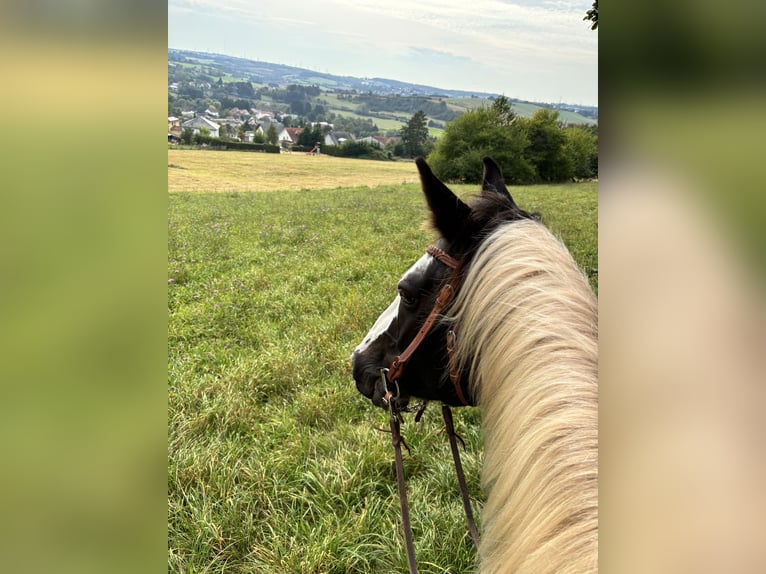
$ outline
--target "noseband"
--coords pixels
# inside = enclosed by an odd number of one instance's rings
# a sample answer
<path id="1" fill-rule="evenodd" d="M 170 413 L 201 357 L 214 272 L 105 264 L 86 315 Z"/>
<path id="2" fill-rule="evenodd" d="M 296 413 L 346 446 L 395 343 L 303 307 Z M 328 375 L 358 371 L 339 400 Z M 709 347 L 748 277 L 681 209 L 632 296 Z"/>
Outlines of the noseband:
<path id="1" fill-rule="evenodd" d="M 452 270 L 449 280 L 445 283 L 436 299 L 433 307 L 417 334 L 401 355 L 396 356 L 389 366 L 387 374 L 388 380 L 395 382 L 400 378 L 407 364 L 411 357 L 425 338 L 443 311 L 454 297 L 459 287 L 460 279 L 457 269 L 460 262 L 441 249 L 432 245 L 427 248 L 427 253 L 435 258 Z M 466 399 L 460 384 L 460 372 L 455 365 L 453 360 L 456 329 L 454 325 L 448 332 L 446 345 L 448 353 L 450 369 L 449 374 L 458 398 L 463 405 L 468 406 L 471 405 Z M 384 399 L 387 403 L 392 395 L 389 391 Z"/>

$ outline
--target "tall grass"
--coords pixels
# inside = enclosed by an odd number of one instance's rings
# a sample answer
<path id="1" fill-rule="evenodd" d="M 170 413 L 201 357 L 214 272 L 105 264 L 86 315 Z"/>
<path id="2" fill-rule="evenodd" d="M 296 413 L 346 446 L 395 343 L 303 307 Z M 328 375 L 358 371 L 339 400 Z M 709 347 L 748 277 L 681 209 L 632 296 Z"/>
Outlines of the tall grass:
<path id="1" fill-rule="evenodd" d="M 407 185 L 264 193 L 169 194 L 168 366 L 168 571 L 173 572 L 208 572 L 321 573 L 406 571 L 390 438 L 374 427 L 386 427 L 387 417 L 357 393 L 350 372 L 349 353 L 395 294 L 395 284 L 405 268 L 422 253 L 431 238 L 421 225 L 427 214 L 417 185 Z M 431 407 L 417 427 L 409 418 L 402 429 L 413 452 L 405 460 L 415 542 L 421 572 L 470 572 L 475 560 L 437 407 Z M 535 187 L 514 193 L 521 206 L 542 211 L 548 224 L 563 236 L 596 285 L 596 195 L 594 185 Z M 479 414 L 474 408 L 456 411 L 456 427 L 467 443 L 464 462 L 471 492 L 481 504 Z"/>

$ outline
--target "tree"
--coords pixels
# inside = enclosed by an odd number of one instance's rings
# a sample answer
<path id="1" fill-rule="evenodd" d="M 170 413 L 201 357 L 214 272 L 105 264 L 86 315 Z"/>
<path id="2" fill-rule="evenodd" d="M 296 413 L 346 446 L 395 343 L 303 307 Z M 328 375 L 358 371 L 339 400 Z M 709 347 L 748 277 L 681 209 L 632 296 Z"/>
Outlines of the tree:
<path id="1" fill-rule="evenodd" d="M 582 19 L 585 21 L 592 21 L 593 23 L 590 30 L 596 30 L 598 27 L 598 0 L 593 0 L 592 8 L 586 12 L 586 16 Z"/>
<path id="2" fill-rule="evenodd" d="M 273 145 L 276 145 L 278 141 L 278 134 L 275 126 L 272 122 L 269 127 L 266 134 L 266 138 L 268 142 Z"/>
<path id="3" fill-rule="evenodd" d="M 249 82 L 237 82 L 233 85 L 235 85 L 237 95 L 247 98 L 255 98 L 255 92 L 251 83 Z"/>
<path id="4" fill-rule="evenodd" d="M 527 130 L 529 141 L 529 145 L 526 151 L 526 155 L 529 160 L 536 168 L 538 179 L 549 182 L 569 180 L 573 175 L 572 161 L 563 150 L 566 142 L 566 136 L 558 121 L 559 111 L 545 108 L 537 110 L 527 124 Z"/>
<path id="5" fill-rule="evenodd" d="M 181 134 L 180 139 L 183 144 L 191 145 L 193 141 L 194 132 L 192 128 L 188 127 L 184 127 Z"/>
<path id="6" fill-rule="evenodd" d="M 512 122 L 516 119 L 516 115 L 512 108 L 510 101 L 503 94 L 495 99 L 491 107 L 492 111 L 497 115 L 498 123 L 502 126 L 510 126 Z"/>
<path id="7" fill-rule="evenodd" d="M 427 120 L 423 111 L 419 110 L 412 116 L 407 125 L 400 130 L 402 141 L 404 148 L 404 155 L 411 157 L 422 155 L 426 153 L 425 149 L 428 138 L 428 133 Z"/>
<path id="8" fill-rule="evenodd" d="M 598 175 L 598 138 L 593 128 L 585 126 L 569 126 L 564 131 L 566 138 L 564 146 L 564 153 L 569 157 L 573 171 L 573 177 L 578 178 L 590 178 Z"/>
<path id="9" fill-rule="evenodd" d="M 219 131 L 219 137 L 224 140 L 232 139 L 236 135 L 236 131 L 227 124 L 221 124 Z"/>
<path id="10" fill-rule="evenodd" d="M 322 143 L 324 136 L 323 130 L 319 124 L 315 124 L 313 128 L 309 126 L 305 127 L 303 131 L 298 137 L 297 144 L 303 146 L 310 148 L 314 147 L 318 143 Z"/>
<path id="11" fill-rule="evenodd" d="M 433 153 L 428 158 L 434 173 L 443 180 L 477 183 L 481 180 L 482 170 L 482 157 L 491 155 L 502 168 L 507 183 L 527 183 L 535 180 L 535 169 L 525 156 L 526 149 L 529 145 L 525 124 L 509 114 L 510 108 L 505 106 L 506 100 L 489 106 L 484 105 L 466 112 L 447 125 L 443 134 L 436 143 Z"/>

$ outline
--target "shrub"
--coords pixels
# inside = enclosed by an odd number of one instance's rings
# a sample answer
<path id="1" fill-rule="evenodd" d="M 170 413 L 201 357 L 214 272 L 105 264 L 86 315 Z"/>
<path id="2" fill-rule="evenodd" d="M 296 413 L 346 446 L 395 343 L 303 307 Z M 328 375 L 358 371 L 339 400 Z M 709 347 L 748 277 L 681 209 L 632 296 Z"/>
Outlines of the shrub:
<path id="1" fill-rule="evenodd" d="M 375 145 L 365 142 L 347 141 L 339 146 L 326 146 L 321 148 L 321 153 L 325 153 L 329 155 L 340 157 L 380 160 L 386 160 L 390 159 L 390 155 Z"/>
<path id="2" fill-rule="evenodd" d="M 230 141 L 224 141 L 218 138 L 197 134 L 194 140 L 197 145 L 207 145 L 216 149 L 229 150 L 252 151 L 260 151 L 268 153 L 280 153 L 280 147 L 276 145 L 261 143 L 253 143 Z"/>

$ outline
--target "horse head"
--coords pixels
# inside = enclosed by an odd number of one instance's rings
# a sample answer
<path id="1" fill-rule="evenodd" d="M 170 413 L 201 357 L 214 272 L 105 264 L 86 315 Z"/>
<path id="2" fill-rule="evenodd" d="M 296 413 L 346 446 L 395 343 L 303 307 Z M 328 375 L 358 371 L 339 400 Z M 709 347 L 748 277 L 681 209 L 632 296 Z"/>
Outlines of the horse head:
<path id="1" fill-rule="evenodd" d="M 535 217 L 518 207 L 506 188 L 500 167 L 488 156 L 485 160 L 480 194 L 467 204 L 436 177 L 422 157 L 416 160 L 423 190 L 431 215 L 432 225 L 440 236 L 435 246 L 428 249 L 402 276 L 397 285 L 397 296 L 380 316 L 352 354 L 353 375 L 359 392 L 371 400 L 377 406 L 386 407 L 386 393 L 395 387 L 397 406 L 402 407 L 413 397 L 428 400 L 437 400 L 452 406 L 475 404 L 468 391 L 467 374 L 451 370 L 449 348 L 450 338 L 455 337 L 455 327 L 447 318 L 448 305 L 453 299 L 471 263 L 472 256 L 484 237 L 503 222 Z"/>

